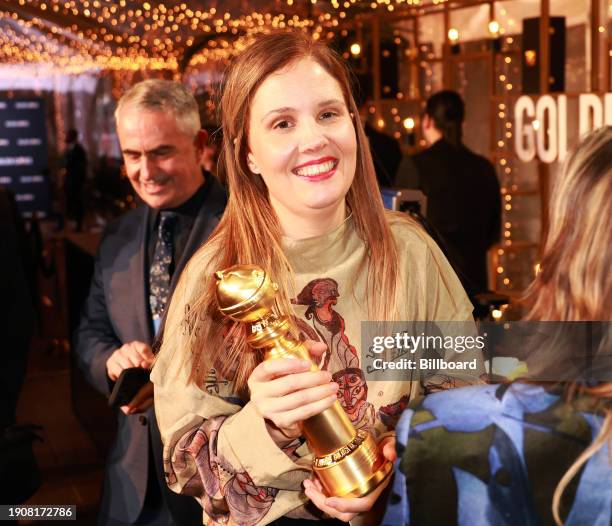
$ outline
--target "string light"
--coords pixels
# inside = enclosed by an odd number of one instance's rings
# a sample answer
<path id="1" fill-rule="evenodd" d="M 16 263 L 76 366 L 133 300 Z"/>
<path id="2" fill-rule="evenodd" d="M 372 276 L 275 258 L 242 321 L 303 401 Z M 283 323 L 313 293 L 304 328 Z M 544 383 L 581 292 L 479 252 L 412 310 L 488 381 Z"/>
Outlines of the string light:
<path id="1" fill-rule="evenodd" d="M 5 64 L 15 65 L 37 63 L 59 69 L 65 74 L 77 74 L 85 71 L 120 70 L 177 70 L 186 48 L 193 44 L 195 38 L 205 33 L 220 37 L 227 36 L 222 44 L 212 47 L 213 40 L 192 59 L 203 64 L 213 60 L 225 60 L 244 47 L 255 34 L 277 28 L 291 27 L 309 31 L 317 40 L 324 33 L 333 37 L 340 18 L 334 14 L 322 12 L 309 18 L 281 13 L 273 15 L 254 12 L 234 17 L 228 12 L 221 14 L 213 7 L 207 10 L 193 10 L 184 3 L 175 6 L 148 2 L 142 3 L 122 0 L 110 6 L 97 0 L 80 2 L 53 0 L 28 0 L 29 15 L 0 10 L 0 60 Z M 49 10 L 67 18 L 63 25 L 47 21 L 44 16 Z M 30 16 L 30 11 L 40 9 L 41 17 Z M 19 0 L 19 5 L 25 5 L 26 0 Z M 144 28 L 141 34 L 136 28 Z"/>

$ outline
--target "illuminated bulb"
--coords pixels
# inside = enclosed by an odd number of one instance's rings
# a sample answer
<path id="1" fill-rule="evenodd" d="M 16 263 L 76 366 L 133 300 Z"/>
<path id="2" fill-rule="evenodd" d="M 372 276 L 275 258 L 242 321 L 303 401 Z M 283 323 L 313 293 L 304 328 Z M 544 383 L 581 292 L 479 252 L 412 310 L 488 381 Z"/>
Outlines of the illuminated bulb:
<path id="1" fill-rule="evenodd" d="M 497 320 L 501 319 L 502 315 L 502 311 L 498 309 L 493 309 L 492 313 L 492 317 L 496 320 Z"/>
<path id="2" fill-rule="evenodd" d="M 377 125 L 379 128 L 383 128 L 385 125 L 385 121 L 381 118 L 380 117 L 377 121 Z"/>
<path id="3" fill-rule="evenodd" d="M 448 39 L 453 43 L 457 42 L 459 38 L 459 33 L 457 29 L 455 28 L 450 28 L 448 32 Z"/>
<path id="4" fill-rule="evenodd" d="M 489 22 L 488 27 L 490 33 L 495 36 L 499 33 L 500 26 L 498 22 L 494 20 L 493 20 Z"/>
<path id="5" fill-rule="evenodd" d="M 357 56 L 360 55 L 361 51 L 361 47 L 359 43 L 355 43 L 350 46 L 350 51 L 353 56 Z"/>
<path id="6" fill-rule="evenodd" d="M 409 117 L 410 118 L 406 118 L 403 122 L 404 128 L 410 131 L 411 131 L 414 129 L 415 123 L 414 119 Z"/>
<path id="7" fill-rule="evenodd" d="M 502 266 L 498 266 L 496 270 L 498 274 L 502 274 L 504 272 L 504 268 Z"/>

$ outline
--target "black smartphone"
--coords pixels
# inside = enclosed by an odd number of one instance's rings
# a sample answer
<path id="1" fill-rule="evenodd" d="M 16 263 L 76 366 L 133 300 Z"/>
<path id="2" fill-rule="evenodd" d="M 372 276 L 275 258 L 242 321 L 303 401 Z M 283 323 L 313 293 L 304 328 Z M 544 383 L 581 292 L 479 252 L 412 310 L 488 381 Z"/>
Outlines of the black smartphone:
<path id="1" fill-rule="evenodd" d="M 118 408 L 129 403 L 143 386 L 150 380 L 150 371 L 147 369 L 136 367 L 124 369 L 118 378 L 110 395 L 108 403 L 110 407 Z"/>

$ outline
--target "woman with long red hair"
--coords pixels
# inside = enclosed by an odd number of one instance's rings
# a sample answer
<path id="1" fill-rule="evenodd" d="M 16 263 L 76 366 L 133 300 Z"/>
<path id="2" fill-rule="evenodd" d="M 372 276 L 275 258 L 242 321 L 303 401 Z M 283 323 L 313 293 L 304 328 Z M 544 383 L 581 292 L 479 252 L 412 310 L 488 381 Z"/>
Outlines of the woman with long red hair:
<path id="1" fill-rule="evenodd" d="M 369 382 L 360 369 L 360 328 L 363 320 L 472 320 L 472 307 L 455 274 L 434 242 L 407 216 L 384 211 L 368 144 L 350 88 L 349 73 L 337 54 L 305 33 L 294 31 L 261 35 L 235 59 L 226 77 L 222 99 L 223 155 L 230 199 L 218 228 L 185 269 L 169 307 L 163 342 L 152 376 L 155 386 L 155 406 L 162 436 L 167 478 L 172 490 L 196 497 L 202 505 L 206 524 L 293 524 L 302 519 L 322 519 L 324 514 L 343 521 L 358 520 L 370 511 L 385 485 L 363 498 L 327 498 L 316 481 L 309 482 L 311 457 L 301 434 L 300 422 L 323 411 L 339 399 L 356 427 L 366 428 L 376 437 L 385 457 L 394 459 L 393 427 L 405 402 L 433 385 L 451 387 L 457 382 L 449 375 L 429 382 L 415 373 L 395 382 Z M 295 332 L 316 342 L 309 347 L 314 356 L 326 352 L 321 372 L 309 372 L 309 362 L 288 359 L 261 363 L 261 356 L 248 348 L 244 325 L 222 319 L 216 302 L 214 272 L 238 264 L 258 264 L 279 284 L 278 311 L 292 314 Z"/>

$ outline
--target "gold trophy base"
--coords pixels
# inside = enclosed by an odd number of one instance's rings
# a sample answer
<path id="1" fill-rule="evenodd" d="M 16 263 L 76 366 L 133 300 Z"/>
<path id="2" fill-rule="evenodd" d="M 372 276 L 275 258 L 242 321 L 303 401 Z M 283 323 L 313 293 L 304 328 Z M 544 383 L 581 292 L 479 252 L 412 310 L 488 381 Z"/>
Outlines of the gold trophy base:
<path id="1" fill-rule="evenodd" d="M 373 490 L 392 472 L 393 464 L 385 459 L 381 454 L 375 441 L 367 431 L 359 430 L 353 441 L 332 454 L 321 457 L 316 457 L 313 462 L 313 469 L 328 495 L 340 497 L 363 497 Z"/>

